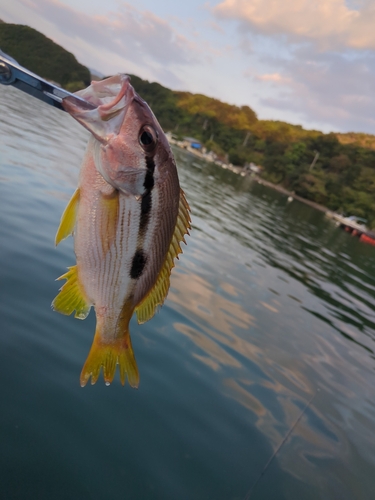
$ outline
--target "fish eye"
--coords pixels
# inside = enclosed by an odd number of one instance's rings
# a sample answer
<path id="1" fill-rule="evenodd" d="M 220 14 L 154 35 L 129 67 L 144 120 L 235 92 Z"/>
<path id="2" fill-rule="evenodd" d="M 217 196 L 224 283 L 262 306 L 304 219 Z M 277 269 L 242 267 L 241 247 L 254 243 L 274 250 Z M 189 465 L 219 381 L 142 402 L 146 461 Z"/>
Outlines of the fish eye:
<path id="1" fill-rule="evenodd" d="M 148 152 L 152 151 L 155 147 L 157 143 L 158 138 L 156 130 L 154 129 L 150 126 L 146 125 L 147 126 L 142 127 L 139 134 L 139 142 L 143 149 L 147 152 Z"/>

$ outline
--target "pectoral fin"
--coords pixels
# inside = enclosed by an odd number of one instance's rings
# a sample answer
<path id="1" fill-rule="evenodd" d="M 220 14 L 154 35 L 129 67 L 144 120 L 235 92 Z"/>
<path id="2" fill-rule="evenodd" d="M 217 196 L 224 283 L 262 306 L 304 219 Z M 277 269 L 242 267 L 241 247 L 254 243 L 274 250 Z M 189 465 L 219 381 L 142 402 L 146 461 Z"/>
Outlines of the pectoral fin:
<path id="1" fill-rule="evenodd" d="M 55 241 L 56 246 L 64 239 L 72 234 L 75 226 L 78 207 L 79 202 L 80 192 L 79 188 L 77 188 L 70 200 L 63 213 L 58 230 L 56 234 Z"/>
<path id="2" fill-rule="evenodd" d="M 103 253 L 106 254 L 116 238 L 117 227 L 119 214 L 119 191 L 115 190 L 109 195 L 100 195 L 98 215 L 100 214 L 100 222 L 98 219 L 99 228 L 99 232 Z"/>
<path id="3" fill-rule="evenodd" d="M 52 307 L 54 310 L 66 315 L 70 315 L 75 311 L 75 317 L 79 319 L 85 319 L 89 313 L 91 306 L 79 282 L 77 272 L 77 266 L 73 266 L 69 268 L 68 272 L 58 278 L 58 280 L 65 279 L 67 280 L 60 290 L 60 291 L 52 303 Z"/>
<path id="4" fill-rule="evenodd" d="M 143 300 L 135 309 L 137 315 L 138 323 L 144 323 L 153 317 L 158 307 L 163 304 L 167 295 L 170 285 L 170 276 L 174 263 L 174 259 L 178 257 L 182 250 L 180 245 L 182 241 L 186 243 L 184 238 L 185 234 L 189 234 L 189 230 L 191 227 L 190 208 L 187 202 L 183 191 L 181 189 L 180 193 L 179 210 L 176 224 L 168 252 L 163 265 L 154 286 Z"/>

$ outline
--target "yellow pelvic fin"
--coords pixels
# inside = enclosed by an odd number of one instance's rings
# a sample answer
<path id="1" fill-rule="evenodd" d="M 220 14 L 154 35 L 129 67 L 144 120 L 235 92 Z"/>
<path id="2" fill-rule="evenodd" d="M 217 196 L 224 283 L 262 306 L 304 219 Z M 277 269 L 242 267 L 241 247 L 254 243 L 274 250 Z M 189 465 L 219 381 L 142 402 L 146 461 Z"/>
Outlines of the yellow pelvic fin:
<path id="1" fill-rule="evenodd" d="M 191 227 L 190 208 L 185 197 L 184 191 L 180 190 L 179 210 L 175 228 L 165 260 L 154 286 L 143 300 L 135 309 L 137 315 L 138 323 L 144 323 L 153 317 L 158 307 L 163 304 L 167 295 L 170 285 L 170 276 L 174 263 L 174 259 L 178 257 L 182 250 L 180 245 L 182 241 L 186 243 L 184 238 L 185 234 L 189 234 L 189 230 Z"/>
<path id="2" fill-rule="evenodd" d="M 80 195 L 80 191 L 78 187 L 70 199 L 70 200 L 63 213 L 61 218 L 60 223 L 55 239 L 55 245 L 57 246 L 62 240 L 66 238 L 72 234 L 75 226 L 78 207 Z"/>
<path id="3" fill-rule="evenodd" d="M 103 374 L 106 385 L 108 385 L 113 381 L 116 369 L 116 365 L 119 365 L 120 378 L 122 385 L 125 385 L 126 377 L 128 378 L 129 385 L 134 388 L 138 388 L 139 382 L 139 374 L 131 343 L 130 335 L 128 331 L 123 337 L 113 339 L 111 342 L 105 342 L 97 329 L 90 352 L 82 370 L 80 378 L 80 383 L 83 388 L 91 377 L 91 383 L 93 386 L 97 381 L 102 367 L 103 369 Z"/>
<path id="4" fill-rule="evenodd" d="M 107 253 L 116 236 L 119 212 L 119 192 L 115 190 L 109 195 L 101 195 L 100 200 L 100 207 L 98 213 L 100 217 L 100 237 L 103 253 Z"/>
<path id="5" fill-rule="evenodd" d="M 68 267 L 68 272 L 56 279 L 58 280 L 67 279 L 66 283 L 62 286 L 58 295 L 57 295 L 52 303 L 52 307 L 54 310 L 66 315 L 70 315 L 76 310 L 75 317 L 79 319 L 85 319 L 89 313 L 91 305 L 86 297 L 78 279 L 77 270 L 77 266 Z"/>

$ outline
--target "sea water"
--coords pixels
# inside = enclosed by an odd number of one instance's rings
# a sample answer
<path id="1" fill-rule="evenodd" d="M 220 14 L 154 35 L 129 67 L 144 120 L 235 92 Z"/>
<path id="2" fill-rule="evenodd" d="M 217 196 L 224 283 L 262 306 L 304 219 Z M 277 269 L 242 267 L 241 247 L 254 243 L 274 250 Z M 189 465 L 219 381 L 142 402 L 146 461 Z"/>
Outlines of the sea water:
<path id="1" fill-rule="evenodd" d="M 0 498 L 7 499 L 215 500 L 240 499 L 373 499 L 375 488 L 375 356 L 375 249 L 341 231 L 320 212 L 245 178 L 175 150 L 181 184 L 191 205 L 193 229 L 172 276 L 170 292 L 162 310 L 144 326 L 131 321 L 131 336 L 140 374 L 139 390 L 121 385 L 118 378 L 107 388 L 101 377 L 95 386 L 79 387 L 79 375 L 91 345 L 95 327 L 94 312 L 84 322 L 52 312 L 50 305 L 62 283 L 54 280 L 75 263 L 71 237 L 55 248 L 54 238 L 63 209 L 77 185 L 78 171 L 89 134 L 68 116 L 14 89 L 1 87 L 0 98 Z M 280 449 L 254 488 L 267 463 L 281 444 Z"/>

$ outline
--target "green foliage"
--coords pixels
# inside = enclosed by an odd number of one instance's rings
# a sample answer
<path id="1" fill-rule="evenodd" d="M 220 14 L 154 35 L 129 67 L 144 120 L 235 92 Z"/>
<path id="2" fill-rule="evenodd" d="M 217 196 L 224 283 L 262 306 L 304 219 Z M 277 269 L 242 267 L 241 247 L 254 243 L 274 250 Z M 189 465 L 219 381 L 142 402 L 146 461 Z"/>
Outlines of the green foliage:
<path id="1" fill-rule="evenodd" d="M 172 131 L 180 137 L 194 136 L 221 158 L 238 165 L 253 162 L 263 167 L 262 175 L 268 180 L 284 186 L 302 196 L 348 215 L 352 214 L 366 218 L 370 226 L 375 227 L 375 137 L 368 134 L 328 134 L 279 121 L 258 120 L 255 112 L 248 106 L 234 106 L 200 94 L 173 91 L 155 82 L 151 83 L 136 76 L 131 76 L 134 88 L 148 103 L 164 129 Z M 0 48 L 13 57 L 21 64 L 45 78 L 56 81 L 72 92 L 89 85 L 90 80 L 89 70 L 77 62 L 74 56 L 38 32 L 26 26 L 0 23 Z"/>
<path id="2" fill-rule="evenodd" d="M 212 140 L 208 140 L 205 144 L 206 148 L 210 151 L 212 151 L 217 155 L 220 157 L 224 158 L 226 154 L 226 152 L 216 143 Z"/>
<path id="3" fill-rule="evenodd" d="M 130 75 L 132 84 L 136 90 L 148 104 L 153 111 L 158 120 L 164 129 L 169 130 L 173 130 L 187 119 L 179 109 L 177 105 L 177 97 L 171 90 L 155 82 L 151 83 L 134 75 Z"/>
<path id="4" fill-rule="evenodd" d="M 16 60 L 20 64 L 28 69 L 44 78 L 58 83 L 64 87 L 70 85 L 73 90 L 78 89 L 80 84 L 82 89 L 90 84 L 90 72 L 86 67 L 78 63 L 74 55 L 70 53 L 39 32 L 27 26 L 3 23 L 0 23 L 0 48 Z"/>
<path id="5" fill-rule="evenodd" d="M 298 184 L 295 191 L 297 194 L 307 199 L 317 202 L 317 203 L 325 205 L 328 201 L 328 197 L 325 186 L 324 181 L 319 175 L 314 175 L 310 173 L 305 173 L 300 176 Z"/>
<path id="6" fill-rule="evenodd" d="M 191 115 L 200 115 L 205 117 L 205 119 L 214 119 L 221 123 L 238 130 L 244 130 L 248 129 L 257 121 L 257 117 L 255 113 L 250 107 L 246 106 L 239 107 L 234 105 L 230 105 L 204 95 L 198 94 L 193 94 L 186 92 L 176 92 L 178 99 L 178 106 L 189 113 Z"/>
<path id="7" fill-rule="evenodd" d="M 65 85 L 65 89 L 70 92 L 73 93 L 83 89 L 87 87 L 83 81 L 71 81 L 73 82 L 69 82 Z"/>
<path id="8" fill-rule="evenodd" d="M 256 115 L 250 108 L 233 106 L 199 94 L 195 95 L 187 92 L 174 92 L 156 83 L 151 83 L 132 76 L 132 82 L 136 89 L 149 104 L 164 128 L 180 135 L 194 136 L 223 159 L 227 158 L 232 164 L 241 165 L 251 161 L 263 167 L 262 177 L 276 184 L 280 184 L 301 196 L 348 215 L 356 215 L 366 218 L 371 226 L 375 226 L 375 137 L 373 150 L 362 145 L 366 139 L 366 144 L 371 144 L 370 136 L 362 134 L 323 134 L 322 132 L 305 130 L 300 125 L 293 125 L 278 121 L 264 120 L 257 120 Z"/>

